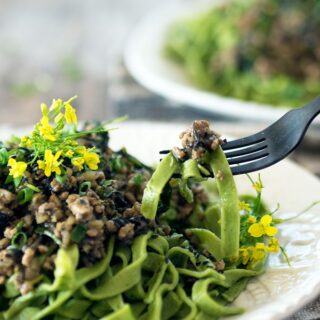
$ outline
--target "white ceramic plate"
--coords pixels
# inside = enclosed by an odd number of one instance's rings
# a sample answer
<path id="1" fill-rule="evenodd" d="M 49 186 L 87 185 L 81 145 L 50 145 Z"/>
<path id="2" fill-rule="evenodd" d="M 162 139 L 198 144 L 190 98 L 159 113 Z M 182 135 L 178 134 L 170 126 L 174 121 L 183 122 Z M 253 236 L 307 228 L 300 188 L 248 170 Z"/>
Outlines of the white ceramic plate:
<path id="1" fill-rule="evenodd" d="M 137 81 L 148 89 L 173 101 L 211 112 L 223 114 L 229 116 L 250 120 L 274 121 L 280 117 L 290 109 L 286 108 L 274 107 L 251 102 L 242 101 L 235 99 L 221 96 L 207 91 L 202 90 L 194 86 L 180 67 L 163 56 L 163 49 L 166 33 L 170 25 L 178 19 L 188 16 L 193 16 L 204 10 L 227 0 L 198 0 L 194 1 L 176 0 L 172 0 L 155 9 L 139 23 L 130 36 L 124 52 L 124 60 L 129 71 Z"/>
<path id="2" fill-rule="evenodd" d="M 292 264 L 291 268 L 282 260 L 280 255 L 272 256 L 269 260 L 269 265 L 265 274 L 250 282 L 247 288 L 234 303 L 247 309 L 246 314 L 232 318 L 239 320 L 276 320 L 283 319 L 302 307 L 308 302 L 317 297 L 320 292 L 320 205 L 296 219 L 283 223 L 280 228 L 280 242 L 285 247 Z M 273 208 L 280 202 L 280 211 L 277 217 L 285 218 L 294 216 L 298 212 L 302 210 L 315 201 L 320 200 L 320 181 L 304 169 L 289 161 L 284 161 L 270 168 L 261 171 L 262 179 L 265 186 L 263 193 L 267 203 Z M 167 149 L 178 144 L 178 134 L 185 128 L 178 125 L 159 124 L 155 123 L 127 122 L 119 126 L 119 130 L 113 131 L 111 135 L 111 148 L 118 148 L 124 146 L 133 154 L 142 160 L 149 163 L 156 163 L 159 159 L 158 150 Z M 240 193 L 247 193 L 253 191 L 246 176 L 237 177 L 238 188 Z"/>

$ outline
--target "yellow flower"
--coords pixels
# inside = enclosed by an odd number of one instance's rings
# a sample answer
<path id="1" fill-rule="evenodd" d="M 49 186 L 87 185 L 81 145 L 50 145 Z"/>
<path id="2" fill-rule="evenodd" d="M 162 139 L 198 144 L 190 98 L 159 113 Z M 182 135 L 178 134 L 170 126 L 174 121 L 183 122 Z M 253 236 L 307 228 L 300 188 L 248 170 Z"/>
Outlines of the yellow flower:
<path id="1" fill-rule="evenodd" d="M 60 166 L 61 162 L 58 162 L 59 157 L 60 157 L 62 152 L 60 151 L 59 151 L 54 155 L 53 155 L 51 150 L 46 150 L 45 152 L 44 161 L 42 160 L 38 160 L 37 162 L 40 169 L 44 170 L 45 175 L 48 177 L 54 172 L 59 175 L 61 174 L 61 171 Z"/>
<path id="2" fill-rule="evenodd" d="M 66 103 L 65 106 L 65 118 L 67 123 L 69 124 L 74 123 L 72 124 L 77 124 L 77 118 L 75 109 L 69 104 L 71 103 Z"/>
<path id="3" fill-rule="evenodd" d="M 83 170 L 84 159 L 80 157 L 76 157 L 78 158 L 73 158 L 71 161 L 74 166 L 79 170 L 81 170 L 79 171 Z"/>
<path id="4" fill-rule="evenodd" d="M 239 207 L 240 211 L 245 211 L 249 212 L 251 208 L 250 207 L 250 206 L 247 202 L 243 201 L 239 201 Z"/>
<path id="5" fill-rule="evenodd" d="M 255 217 L 251 215 L 250 215 L 247 220 L 247 222 L 251 224 L 256 223 L 256 217 Z"/>
<path id="6" fill-rule="evenodd" d="M 40 123 L 39 130 L 41 135 L 46 139 L 51 141 L 55 141 L 56 139 L 55 134 L 54 136 L 54 131 L 52 127 L 49 123 L 49 119 L 47 116 L 43 116 L 41 120 L 40 119 Z"/>
<path id="7" fill-rule="evenodd" d="M 46 104 L 45 103 L 41 103 L 41 106 L 40 106 L 42 114 L 45 116 L 49 115 L 48 114 L 48 108 Z"/>
<path id="8" fill-rule="evenodd" d="M 272 237 L 273 236 L 277 233 L 278 229 L 275 227 L 270 225 L 272 221 L 272 216 L 270 215 L 264 215 L 261 219 L 259 223 L 255 223 L 250 226 L 248 230 L 251 236 L 256 237 L 258 237 L 257 238 L 262 236 L 265 235 Z"/>
<path id="9" fill-rule="evenodd" d="M 252 259 L 255 262 L 263 259 L 265 256 L 266 247 L 265 247 L 264 243 L 256 243 L 255 247 L 253 248 Z"/>
<path id="10" fill-rule="evenodd" d="M 50 110 L 56 111 L 56 112 L 60 110 L 60 108 L 63 103 L 62 99 L 53 99 L 52 103 L 50 107 Z"/>
<path id="11" fill-rule="evenodd" d="M 249 251 L 250 247 L 241 247 L 239 251 L 239 255 L 242 261 L 242 264 L 246 265 L 249 261 L 250 257 L 250 253 Z"/>
<path id="12" fill-rule="evenodd" d="M 77 146 L 74 148 L 75 152 L 76 152 L 81 155 L 83 155 L 86 151 L 87 153 L 87 151 L 86 147 L 82 146 L 78 145 L 80 146 Z"/>
<path id="13" fill-rule="evenodd" d="M 261 181 L 259 178 L 259 180 L 253 183 L 252 185 L 254 189 L 255 189 L 257 193 L 261 193 L 263 186 Z"/>
<path id="14" fill-rule="evenodd" d="M 65 154 L 65 156 L 70 157 L 72 157 L 74 155 L 74 151 L 70 150 L 68 150 Z"/>
<path id="15" fill-rule="evenodd" d="M 98 164 L 100 163 L 100 159 L 98 155 L 94 152 L 90 152 L 86 150 L 83 155 L 83 158 L 86 165 L 92 170 L 97 170 L 98 168 Z"/>
<path id="16" fill-rule="evenodd" d="M 14 158 L 10 158 L 8 162 L 8 165 L 11 167 L 9 171 L 9 175 L 13 176 L 13 178 L 17 178 L 22 177 L 27 167 L 27 163 L 20 161 L 17 162 Z"/>
<path id="17" fill-rule="evenodd" d="M 32 142 L 30 138 L 26 136 L 22 136 L 20 140 L 20 145 L 23 147 L 28 147 L 28 148 L 32 147 Z"/>
<path id="18" fill-rule="evenodd" d="M 267 251 L 271 253 L 275 253 L 279 251 L 280 248 L 278 240 L 275 238 L 271 238 L 268 244 Z"/>
<path id="19" fill-rule="evenodd" d="M 239 250 L 239 256 L 241 260 L 242 264 L 246 265 L 247 264 L 250 262 L 250 263 L 254 263 L 258 261 L 263 259 L 265 257 L 265 253 L 267 249 L 267 248 L 263 243 L 257 242 L 254 247 L 252 246 L 245 247 L 241 247 Z"/>

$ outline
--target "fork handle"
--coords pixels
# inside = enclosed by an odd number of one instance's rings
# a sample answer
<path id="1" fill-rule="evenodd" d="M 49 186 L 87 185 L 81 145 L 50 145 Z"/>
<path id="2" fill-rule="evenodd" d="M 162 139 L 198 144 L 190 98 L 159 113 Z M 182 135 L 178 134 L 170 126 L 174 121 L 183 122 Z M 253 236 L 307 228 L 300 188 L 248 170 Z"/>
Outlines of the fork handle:
<path id="1" fill-rule="evenodd" d="M 313 119 L 320 113 L 320 96 L 317 97 L 305 106 L 299 109 L 303 111 L 302 114 L 305 120 L 310 124 Z"/>

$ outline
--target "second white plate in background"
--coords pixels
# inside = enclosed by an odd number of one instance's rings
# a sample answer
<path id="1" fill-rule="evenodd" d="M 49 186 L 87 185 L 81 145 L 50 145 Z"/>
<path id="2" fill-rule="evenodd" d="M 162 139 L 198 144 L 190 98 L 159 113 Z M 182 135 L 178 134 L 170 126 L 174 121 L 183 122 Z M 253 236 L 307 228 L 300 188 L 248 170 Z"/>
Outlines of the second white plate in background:
<path id="1" fill-rule="evenodd" d="M 233 98 L 224 97 L 214 93 L 202 90 L 193 85 L 180 67 L 166 58 L 163 53 L 163 49 L 166 35 L 168 29 L 172 23 L 184 17 L 194 16 L 202 11 L 228 0 L 199 0 L 195 1 L 173 0 L 170 2 L 158 7 L 141 21 L 133 31 L 130 36 L 124 53 L 124 60 L 129 71 L 138 82 L 151 91 L 165 97 L 182 105 L 187 105 L 207 111 L 243 119 L 248 120 L 275 121 L 290 109 L 283 107 L 276 107 L 238 100 Z"/>

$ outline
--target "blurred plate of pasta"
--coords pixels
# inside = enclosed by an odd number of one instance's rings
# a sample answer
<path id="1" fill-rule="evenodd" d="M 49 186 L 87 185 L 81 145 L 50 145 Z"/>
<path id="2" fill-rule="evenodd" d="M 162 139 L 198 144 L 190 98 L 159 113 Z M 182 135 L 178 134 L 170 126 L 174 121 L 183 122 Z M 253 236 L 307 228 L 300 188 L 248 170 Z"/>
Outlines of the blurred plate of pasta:
<path id="1" fill-rule="evenodd" d="M 174 102 L 182 106 L 189 106 L 217 114 L 220 114 L 234 118 L 258 121 L 274 121 L 291 109 L 288 107 L 279 105 L 275 107 L 270 104 L 251 101 L 240 100 L 231 96 L 225 96 L 197 86 L 186 71 L 184 67 L 169 59 L 165 51 L 165 47 L 169 31 L 173 24 L 180 20 L 197 17 L 197 15 L 207 11 L 213 7 L 229 2 L 226 0 L 208 1 L 210 0 L 190 1 L 183 1 L 177 0 L 166 4 L 154 10 L 139 22 L 132 32 L 128 39 L 124 52 L 124 60 L 127 67 L 132 76 L 143 86 L 149 90 Z"/>

